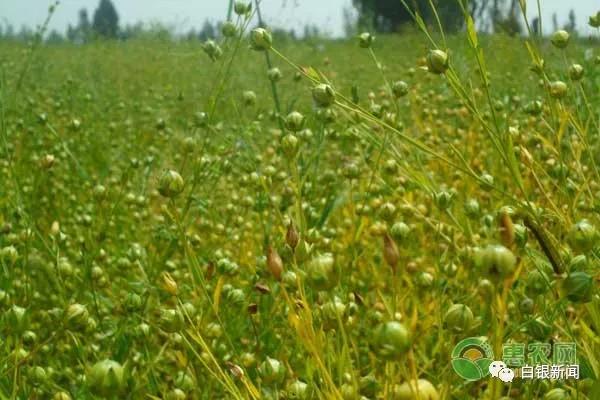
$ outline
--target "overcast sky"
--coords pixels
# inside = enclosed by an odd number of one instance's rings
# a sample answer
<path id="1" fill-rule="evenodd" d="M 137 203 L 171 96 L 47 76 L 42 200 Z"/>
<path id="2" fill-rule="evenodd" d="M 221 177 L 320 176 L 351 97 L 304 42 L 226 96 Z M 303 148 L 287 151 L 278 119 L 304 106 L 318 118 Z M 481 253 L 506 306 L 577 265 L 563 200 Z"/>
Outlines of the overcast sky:
<path id="1" fill-rule="evenodd" d="M 206 19 L 216 22 L 225 18 L 227 10 L 228 0 L 113 0 L 121 19 L 121 23 L 149 22 L 156 21 L 175 26 L 179 32 L 184 32 L 194 27 L 199 28 Z M 304 25 L 310 23 L 335 36 L 343 35 L 343 8 L 351 8 L 352 0 L 262 0 L 262 7 L 265 19 L 270 25 L 294 29 L 300 34 Z M 35 26 L 45 19 L 50 0 L 0 0 L 0 20 L 2 24 L 11 23 L 17 30 L 21 25 Z M 552 27 L 551 16 L 556 11 L 560 25 L 566 22 L 570 7 L 575 9 L 579 30 L 585 33 L 592 32 L 587 26 L 587 17 L 600 9 L 600 0 L 541 0 L 544 16 L 545 30 Z M 64 32 L 68 23 L 76 24 L 78 9 L 87 8 L 91 17 L 99 0 L 61 0 L 61 4 L 51 22 L 51 28 Z M 535 14 L 536 0 L 528 0 L 530 13 Z"/>

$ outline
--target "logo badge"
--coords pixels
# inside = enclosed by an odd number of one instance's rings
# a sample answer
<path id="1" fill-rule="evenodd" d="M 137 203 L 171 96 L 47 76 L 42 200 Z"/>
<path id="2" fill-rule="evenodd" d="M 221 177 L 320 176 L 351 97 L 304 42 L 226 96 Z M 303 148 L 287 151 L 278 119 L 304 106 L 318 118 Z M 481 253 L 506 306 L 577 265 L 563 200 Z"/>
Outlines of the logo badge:
<path id="1" fill-rule="evenodd" d="M 454 348 L 452 354 L 452 359 L 451 364 L 455 372 L 465 380 L 474 381 L 481 379 L 490 374 L 490 366 L 494 361 L 493 351 L 485 337 L 470 337 L 459 342 Z"/>

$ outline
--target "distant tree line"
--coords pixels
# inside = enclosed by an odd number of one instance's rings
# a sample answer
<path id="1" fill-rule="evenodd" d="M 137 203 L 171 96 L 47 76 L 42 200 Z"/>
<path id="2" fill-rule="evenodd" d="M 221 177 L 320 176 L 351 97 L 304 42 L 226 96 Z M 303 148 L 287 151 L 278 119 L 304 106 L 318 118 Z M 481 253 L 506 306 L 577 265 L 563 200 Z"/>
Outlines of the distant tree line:
<path id="1" fill-rule="evenodd" d="M 404 26 L 414 23 L 411 13 L 418 13 L 427 24 L 432 24 L 436 23 L 430 3 L 434 4 L 438 15 L 445 30 L 451 32 L 464 28 L 464 21 L 463 10 L 458 0 L 352 0 L 354 6 L 358 12 L 358 29 L 382 32 L 394 32 L 399 30 Z M 489 32 L 503 33 L 514 35 L 522 33 L 523 26 L 520 22 L 522 18 L 519 4 L 519 0 L 460 0 L 465 9 L 473 18 L 480 29 Z M 576 26 L 575 19 L 575 12 L 571 10 L 568 23 L 564 27 L 574 32 Z M 555 14 L 553 22 L 554 28 L 559 29 Z M 532 23 L 534 29 L 537 33 L 538 23 Z"/>
<path id="2" fill-rule="evenodd" d="M 78 16 L 78 21 L 76 25 L 69 24 L 65 34 L 53 30 L 46 35 L 46 41 L 50 43 L 71 42 L 81 44 L 100 38 L 126 40 L 134 38 L 149 37 L 170 40 L 204 40 L 220 36 L 221 26 L 207 20 L 198 30 L 193 28 L 183 35 L 177 35 L 174 29 L 161 24 L 138 24 L 119 26 L 119 14 L 111 0 L 100 0 L 91 19 L 86 9 L 80 9 Z M 433 25 L 435 16 L 430 6 L 430 2 L 434 3 L 439 17 L 445 29 L 451 32 L 462 29 L 464 24 L 463 12 L 457 0 L 351 0 L 358 14 L 357 20 L 345 9 L 345 27 L 347 35 L 351 35 L 360 30 L 384 32 L 395 32 L 414 22 L 411 13 L 418 13 L 426 23 Z M 519 0 L 461 0 L 469 14 L 473 16 L 479 28 L 492 32 L 502 32 L 512 35 L 520 34 L 522 29 L 519 5 Z M 17 32 L 11 24 L 0 25 L 0 39 L 27 41 L 33 40 L 36 31 L 24 26 Z M 301 37 L 308 39 L 321 36 L 322 32 L 315 26 L 310 25 L 305 27 Z M 281 39 L 297 39 L 295 32 L 278 29 L 273 33 Z M 564 28 L 574 32 L 576 26 L 575 14 L 572 9 Z M 559 29 L 557 16 L 553 15 L 553 29 Z M 532 22 L 533 29 L 537 34 L 538 22 L 536 18 Z M 410 11 L 403 5 L 403 1 L 409 7 Z"/>
<path id="3" fill-rule="evenodd" d="M 45 39 L 47 43 L 57 43 L 68 42 L 83 44 L 98 39 L 110 39 L 127 40 L 137 38 L 157 38 L 167 40 L 198 40 L 202 41 L 220 36 L 221 28 L 221 23 L 213 23 L 207 19 L 199 29 L 192 28 L 184 34 L 177 34 L 174 28 L 158 23 L 144 24 L 140 22 L 135 24 L 119 25 L 119 15 L 111 0 L 100 0 L 91 19 L 86 9 L 81 9 L 78 14 L 78 21 L 76 25 L 69 24 L 64 34 L 56 30 L 52 30 L 47 34 Z M 36 31 L 24 25 L 18 32 L 11 24 L 0 25 L 0 39 L 23 41 L 30 41 L 34 39 Z M 277 28 L 272 34 L 282 40 L 296 38 L 296 33 Z M 320 36 L 322 32 L 315 26 L 306 26 L 303 34 L 305 38 Z"/>

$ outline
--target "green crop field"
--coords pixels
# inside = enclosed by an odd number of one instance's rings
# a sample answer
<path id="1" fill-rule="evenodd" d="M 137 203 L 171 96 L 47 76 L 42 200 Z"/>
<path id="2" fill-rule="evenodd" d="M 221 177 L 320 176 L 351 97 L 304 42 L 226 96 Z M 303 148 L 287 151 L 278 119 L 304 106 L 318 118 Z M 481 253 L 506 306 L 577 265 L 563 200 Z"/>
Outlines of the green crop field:
<path id="1" fill-rule="evenodd" d="M 559 32 L 548 38 L 478 34 L 470 24 L 462 34 L 442 35 L 435 25 L 400 34 L 342 40 L 312 39 L 294 41 L 253 27 L 243 16 L 222 37 L 205 43 L 154 39 L 92 42 L 85 45 L 0 42 L 0 399 L 423 399 L 496 399 L 600 400 L 600 41 Z M 486 363 L 479 379 L 463 379 L 452 350 L 463 338 L 483 338 L 495 360 L 514 360 L 529 364 L 578 364 L 578 379 L 530 379 L 518 375 L 511 383 L 489 376 Z M 560 343 L 576 346 L 576 358 L 561 359 Z M 485 355 L 463 352 L 459 356 L 475 368 Z M 543 351 L 531 356 L 536 343 Z"/>

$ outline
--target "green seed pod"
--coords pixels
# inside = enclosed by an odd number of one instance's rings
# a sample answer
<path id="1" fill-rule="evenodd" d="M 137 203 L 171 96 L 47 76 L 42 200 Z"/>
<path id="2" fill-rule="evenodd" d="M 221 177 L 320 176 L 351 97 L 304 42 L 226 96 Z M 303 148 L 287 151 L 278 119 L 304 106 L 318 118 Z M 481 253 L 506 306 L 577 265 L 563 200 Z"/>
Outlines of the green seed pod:
<path id="1" fill-rule="evenodd" d="M 216 323 L 209 323 L 206 328 L 206 333 L 207 337 L 212 338 L 217 338 L 222 336 L 223 332 L 223 330 L 220 324 Z"/>
<path id="2" fill-rule="evenodd" d="M 76 330 L 81 330 L 85 328 L 87 324 L 89 317 L 89 313 L 86 306 L 78 303 L 75 303 L 68 306 L 65 312 L 65 322 L 67 326 L 71 329 Z"/>
<path id="3" fill-rule="evenodd" d="M 18 258 L 19 255 L 17 249 L 12 245 L 4 247 L 0 250 L 0 259 L 10 265 L 14 264 Z"/>
<path id="4" fill-rule="evenodd" d="M 383 112 L 383 108 L 380 104 L 372 103 L 370 106 L 370 111 L 372 115 L 378 118 L 382 118 Z"/>
<path id="5" fill-rule="evenodd" d="M 449 58 L 447 53 L 438 49 L 430 50 L 428 54 L 426 59 L 427 65 L 429 71 L 435 74 L 441 74 L 445 73 L 449 66 Z"/>
<path id="6" fill-rule="evenodd" d="M 397 222 L 392 225 L 392 226 L 390 230 L 390 234 L 396 241 L 401 242 L 407 239 L 410 234 L 411 229 L 408 225 L 403 222 Z"/>
<path id="7" fill-rule="evenodd" d="M 159 323 L 160 327 L 167 332 L 172 333 L 176 332 L 182 329 L 185 322 L 184 317 L 181 312 L 177 309 L 162 309 L 160 312 Z"/>
<path id="8" fill-rule="evenodd" d="M 588 22 L 589 26 L 595 28 L 600 28 L 600 11 L 599 11 L 594 15 L 590 16 Z"/>
<path id="9" fill-rule="evenodd" d="M 522 313 L 526 315 L 529 315 L 533 313 L 535 305 L 535 303 L 531 298 L 527 297 L 525 297 L 519 304 L 519 308 Z"/>
<path id="10" fill-rule="evenodd" d="M 233 305 L 239 306 L 243 304 L 244 303 L 246 298 L 244 293 L 242 289 L 233 289 L 228 292 L 225 297 L 226 297 L 227 302 Z"/>
<path id="11" fill-rule="evenodd" d="M 424 379 L 418 379 L 417 381 L 405 382 L 400 385 L 394 385 L 392 400 L 411 400 L 416 399 L 415 393 L 418 392 L 420 400 L 439 400 L 439 395 L 432 383 Z"/>
<path id="12" fill-rule="evenodd" d="M 555 81 L 550 83 L 549 90 L 551 97 L 558 99 L 564 98 L 567 93 L 568 89 L 567 84 L 561 81 Z"/>
<path id="13" fill-rule="evenodd" d="M 375 39 L 375 37 L 369 33 L 367 32 L 362 32 L 358 37 L 359 42 L 359 46 L 362 48 L 370 48 Z"/>
<path id="14" fill-rule="evenodd" d="M 534 338 L 542 341 L 548 338 L 552 332 L 552 326 L 545 321 L 540 317 L 539 317 L 529 322 L 527 326 L 527 332 Z"/>
<path id="15" fill-rule="evenodd" d="M 283 137 L 281 144 L 282 150 L 289 159 L 293 159 L 296 155 L 298 151 L 299 146 L 299 142 L 296 136 L 292 134 L 288 134 Z"/>
<path id="16" fill-rule="evenodd" d="M 204 112 L 196 112 L 194 115 L 194 121 L 196 126 L 201 127 L 206 127 L 208 123 L 208 115 Z"/>
<path id="17" fill-rule="evenodd" d="M 598 241 L 598 233 L 596 229 L 587 219 L 583 219 L 575 224 L 571 229 L 568 236 L 568 240 L 572 247 L 577 251 L 586 252 L 590 250 L 595 246 Z"/>
<path id="18" fill-rule="evenodd" d="M 87 322 L 86 320 L 86 325 L 84 329 L 85 332 L 90 333 L 95 331 L 97 327 L 97 323 L 95 319 L 91 318 L 88 318 Z"/>
<path id="19" fill-rule="evenodd" d="M 254 354 L 249 352 L 245 352 L 241 354 L 240 359 L 242 366 L 248 369 L 256 365 L 256 358 Z"/>
<path id="20" fill-rule="evenodd" d="M 272 36 L 270 32 L 263 28 L 256 28 L 251 31 L 250 38 L 251 48 L 257 51 L 264 51 L 269 50 L 272 46 Z"/>
<path id="21" fill-rule="evenodd" d="M 318 107 L 328 107 L 335 103 L 335 93 L 332 87 L 326 84 L 319 84 L 312 88 L 312 96 L 315 103 Z"/>
<path id="22" fill-rule="evenodd" d="M 225 21 L 221 27 L 221 32 L 223 36 L 229 38 L 233 37 L 237 34 L 238 30 L 236 25 L 231 21 Z"/>
<path id="23" fill-rule="evenodd" d="M 394 217 L 397 211 L 397 210 L 393 203 L 389 202 L 387 202 L 382 204 L 379 208 L 379 214 L 383 220 L 387 222 L 391 221 Z"/>
<path id="24" fill-rule="evenodd" d="M 535 269 L 528 272 L 526 279 L 526 286 L 527 292 L 533 295 L 538 295 L 546 293 L 550 288 L 551 281 L 547 275 L 543 272 L 539 270 Z"/>
<path id="25" fill-rule="evenodd" d="M 528 240 L 528 232 L 525 226 L 520 224 L 514 224 L 514 232 L 515 242 L 518 248 L 524 248 Z"/>
<path id="26" fill-rule="evenodd" d="M 95 364 L 91 369 L 87 377 L 87 382 L 93 393 L 100 396 L 109 397 L 116 396 L 124 391 L 126 384 L 125 372 L 123 366 L 115 361 L 106 359 Z"/>
<path id="27" fill-rule="evenodd" d="M 343 383 L 340 388 L 340 392 L 342 400 L 359 400 L 360 396 L 355 386 L 349 383 Z"/>
<path id="28" fill-rule="evenodd" d="M 299 380 L 295 380 L 295 381 L 289 384 L 286 389 L 286 395 L 287 395 L 286 399 L 295 400 L 305 400 L 310 399 L 311 395 L 307 384 Z"/>
<path id="29" fill-rule="evenodd" d="M 373 374 L 368 374 L 370 375 L 362 376 L 359 380 L 359 388 L 361 395 L 365 396 L 369 398 L 375 398 L 376 394 L 380 389 L 380 385 L 377 379 Z"/>
<path id="30" fill-rule="evenodd" d="M 395 321 L 388 322 L 378 326 L 375 331 L 374 342 L 375 351 L 383 358 L 388 360 L 395 359 L 405 354 L 411 346 L 411 335 L 407 328 L 399 322 Z"/>
<path id="31" fill-rule="evenodd" d="M 445 263 L 442 267 L 442 271 L 447 277 L 451 278 L 455 277 L 458 271 L 458 266 L 454 263 Z"/>
<path id="32" fill-rule="evenodd" d="M 10 297 L 8 293 L 5 291 L 0 289 L 0 307 L 3 307 L 9 304 Z"/>
<path id="33" fill-rule="evenodd" d="M 293 132 L 298 132 L 298 131 L 302 130 L 304 123 L 305 119 L 303 115 L 297 111 L 293 111 L 289 114 L 288 114 L 284 121 L 286 129 L 287 129 Z"/>
<path id="34" fill-rule="evenodd" d="M 357 179 L 360 175 L 360 168 L 359 166 L 356 162 L 352 161 L 343 165 L 342 170 L 342 174 L 345 178 L 350 179 Z"/>
<path id="35" fill-rule="evenodd" d="M 30 346 L 35 344 L 37 340 L 37 336 L 35 333 L 35 332 L 28 330 L 30 331 L 25 331 L 22 336 L 23 345 L 24 344 Z"/>
<path id="36" fill-rule="evenodd" d="M 134 334 L 139 338 L 148 338 L 150 334 L 150 327 L 149 325 L 145 323 L 140 323 L 142 324 L 137 325 L 134 330 Z"/>
<path id="37" fill-rule="evenodd" d="M 385 172 L 390 175 L 395 175 L 393 174 L 397 173 L 398 167 L 398 163 L 393 159 L 387 159 L 383 167 Z"/>
<path id="38" fill-rule="evenodd" d="M 282 283 L 289 287 L 296 287 L 297 285 L 297 275 L 295 272 L 291 271 L 287 270 L 289 271 L 285 271 L 282 275 Z"/>
<path id="39" fill-rule="evenodd" d="M 197 311 L 195 307 L 192 303 L 188 302 L 185 302 L 182 306 L 182 311 L 184 314 L 184 316 L 188 316 L 191 318 L 197 315 Z"/>
<path id="40" fill-rule="evenodd" d="M 487 173 L 483 173 L 480 178 L 481 180 L 480 184 L 481 184 L 482 189 L 489 191 L 493 189 L 494 181 L 494 180 L 493 176 Z"/>
<path id="41" fill-rule="evenodd" d="M 29 383 L 30 383 L 34 386 L 41 386 L 45 384 L 48 380 L 48 376 L 46 372 L 43 367 L 37 366 L 35 366 L 30 369 L 29 369 L 28 373 Z"/>
<path id="42" fill-rule="evenodd" d="M 181 142 L 183 152 L 187 153 L 191 153 L 195 150 L 196 146 L 196 142 L 195 138 L 191 137 L 186 137 L 182 140 L 182 144 Z"/>
<path id="43" fill-rule="evenodd" d="M 338 326 L 338 318 L 343 321 L 343 318 L 346 310 L 346 306 L 337 296 L 331 301 L 327 302 L 321 306 L 321 315 L 323 319 L 324 324 L 327 328 L 332 329 Z"/>
<path id="44" fill-rule="evenodd" d="M 124 308 L 128 311 L 133 312 L 138 310 L 142 307 L 143 303 L 141 296 L 136 293 L 128 293 L 124 301 Z"/>
<path id="45" fill-rule="evenodd" d="M 61 258 L 58 263 L 58 270 L 62 276 L 69 276 L 73 275 L 74 268 L 70 262 L 65 258 Z M 93 266 L 91 270 L 91 278 L 95 281 L 99 281 L 104 275 L 102 268 L 97 266 Z"/>
<path id="46" fill-rule="evenodd" d="M 106 197 L 107 191 L 105 186 L 99 184 L 95 186 L 93 190 L 93 194 L 96 199 L 100 201 L 105 199 Z"/>
<path id="47" fill-rule="evenodd" d="M 333 286 L 335 282 L 335 263 L 333 255 L 330 253 L 324 253 L 312 259 L 308 264 L 306 269 L 307 275 L 307 279 L 319 289 L 324 290 Z"/>
<path id="48" fill-rule="evenodd" d="M 226 258 L 222 258 L 217 261 L 217 265 L 216 266 L 219 273 L 231 276 L 233 276 L 237 274 L 239 267 L 236 263 Z"/>
<path id="49" fill-rule="evenodd" d="M 52 400 L 72 400 L 72 397 L 66 392 L 60 391 L 62 392 L 58 392 L 53 395 Z"/>
<path id="50" fill-rule="evenodd" d="M 279 68 L 274 67 L 274 68 L 269 69 L 267 72 L 268 79 L 272 82 L 276 82 L 280 80 L 282 78 L 282 74 Z"/>
<path id="51" fill-rule="evenodd" d="M 474 320 L 474 316 L 470 308 L 463 304 L 453 304 L 446 313 L 444 317 L 444 325 L 449 329 L 456 333 L 466 332 L 472 327 Z"/>
<path id="52" fill-rule="evenodd" d="M 540 115 L 543 110 L 543 104 L 542 102 L 538 100 L 534 100 L 534 101 L 529 102 L 525 107 L 524 111 L 528 114 L 533 115 Z"/>
<path id="53" fill-rule="evenodd" d="M 69 126 L 71 126 L 69 127 L 75 131 L 78 131 L 81 126 L 81 121 L 76 118 L 72 120 Z"/>
<path id="54" fill-rule="evenodd" d="M 447 209 L 451 206 L 454 196 L 454 194 L 446 191 L 441 191 L 434 194 L 434 201 L 437 207 L 442 211 L 448 210 Z"/>
<path id="55" fill-rule="evenodd" d="M 50 154 L 45 154 L 40 160 L 40 167 L 43 169 L 48 170 L 53 167 L 56 161 L 56 159 L 54 155 Z"/>
<path id="56" fill-rule="evenodd" d="M 487 214 L 483 216 L 481 221 L 483 225 L 487 228 L 491 228 L 494 224 L 494 222 L 495 220 L 493 216 L 489 214 Z"/>
<path id="57" fill-rule="evenodd" d="M 252 2 L 236 1 L 234 4 L 234 11 L 237 15 L 242 16 L 244 16 L 250 13 L 252 9 Z"/>
<path id="58" fill-rule="evenodd" d="M 183 179 L 179 173 L 173 170 L 168 170 L 163 173 L 159 181 L 158 191 L 161 195 L 168 198 L 173 198 L 179 195 L 183 190 L 185 185 Z"/>
<path id="59" fill-rule="evenodd" d="M 508 276 L 514 272 L 516 267 L 516 258 L 510 250 L 501 245 L 489 245 L 483 249 L 479 249 L 475 252 L 474 257 L 475 265 L 484 269 L 493 274 L 498 274 L 505 277 Z"/>
<path id="60" fill-rule="evenodd" d="M 177 388 L 168 392 L 165 398 L 167 400 L 186 400 L 187 396 L 185 392 L 178 388 Z"/>
<path id="61" fill-rule="evenodd" d="M 572 272 L 577 271 L 584 271 L 588 266 L 588 260 L 586 256 L 584 255 L 577 255 L 579 256 L 574 257 L 570 260 L 568 270 Z"/>
<path id="62" fill-rule="evenodd" d="M 257 98 L 256 94 L 252 91 L 244 91 L 242 95 L 242 98 L 244 105 L 249 106 L 255 105 L 256 103 Z"/>
<path id="63" fill-rule="evenodd" d="M 185 391 L 193 391 L 196 387 L 196 383 L 193 377 L 189 374 L 184 371 L 178 371 L 174 381 L 174 385 L 178 388 Z"/>
<path id="64" fill-rule="evenodd" d="M 579 64 L 573 64 L 569 67 L 568 71 L 570 79 L 574 81 L 578 81 L 582 79 L 584 75 L 584 68 Z"/>
<path id="65" fill-rule="evenodd" d="M 397 81 L 393 83 L 392 87 L 392 91 L 393 95 L 397 98 L 399 98 L 403 97 L 407 95 L 409 91 L 408 85 L 406 82 L 402 81 Z"/>
<path id="66" fill-rule="evenodd" d="M 202 47 L 204 51 L 209 57 L 212 61 L 215 61 L 221 57 L 223 52 L 219 45 L 213 40 L 210 39 L 205 41 Z"/>
<path id="67" fill-rule="evenodd" d="M 285 366 L 279 361 L 273 358 L 267 357 L 267 359 L 261 363 L 258 369 L 259 374 L 264 382 L 277 384 L 281 383 L 285 379 L 285 375 L 286 371 Z"/>
<path id="68" fill-rule="evenodd" d="M 568 400 L 571 398 L 568 392 L 561 388 L 555 388 L 545 393 L 543 400 Z"/>
<path id="69" fill-rule="evenodd" d="M 427 272 L 423 271 L 423 272 L 418 273 L 416 277 L 416 283 L 419 288 L 423 289 L 427 289 L 432 287 L 435 281 L 435 279 L 431 273 Z"/>
<path id="70" fill-rule="evenodd" d="M 564 279 L 562 287 L 567 299 L 576 303 L 586 303 L 591 301 L 594 289 L 594 284 L 593 277 L 585 272 L 581 271 L 575 271 L 577 272 L 572 272 Z"/>
<path id="71" fill-rule="evenodd" d="M 475 219 L 479 218 L 480 214 L 480 207 L 478 201 L 475 199 L 469 199 L 465 202 L 464 207 L 465 215 L 471 219 Z"/>
<path id="72" fill-rule="evenodd" d="M 493 292 L 494 288 L 494 287 L 491 281 L 487 279 L 483 279 L 479 280 L 477 289 L 480 294 L 481 295 L 485 298 L 489 297 Z"/>
<path id="73" fill-rule="evenodd" d="M 570 34 L 567 31 L 563 30 L 558 30 L 552 34 L 550 39 L 552 44 L 556 47 L 561 49 L 566 48 L 569 43 L 570 38 Z"/>

